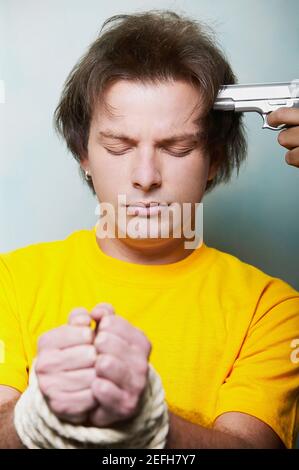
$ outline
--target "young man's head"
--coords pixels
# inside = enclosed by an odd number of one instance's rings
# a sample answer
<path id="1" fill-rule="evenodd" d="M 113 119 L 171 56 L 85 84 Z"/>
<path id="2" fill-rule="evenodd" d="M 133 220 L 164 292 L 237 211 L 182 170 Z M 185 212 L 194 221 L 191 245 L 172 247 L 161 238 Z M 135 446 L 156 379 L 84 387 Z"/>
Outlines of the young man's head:
<path id="1" fill-rule="evenodd" d="M 240 113 L 214 111 L 212 107 L 221 84 L 235 83 L 235 77 L 223 54 L 215 44 L 215 40 L 210 30 L 197 22 L 169 11 L 154 10 L 149 12 L 114 16 L 105 22 L 102 29 L 106 27 L 69 75 L 59 104 L 55 112 L 56 128 L 65 137 L 68 147 L 80 164 L 82 175 L 87 169 L 91 177 L 88 184 L 100 202 L 111 202 L 116 209 L 118 194 L 126 195 L 127 205 L 141 202 L 188 203 L 200 202 L 204 194 L 221 182 L 229 181 L 234 168 L 238 169 L 246 154 L 246 144 Z"/>

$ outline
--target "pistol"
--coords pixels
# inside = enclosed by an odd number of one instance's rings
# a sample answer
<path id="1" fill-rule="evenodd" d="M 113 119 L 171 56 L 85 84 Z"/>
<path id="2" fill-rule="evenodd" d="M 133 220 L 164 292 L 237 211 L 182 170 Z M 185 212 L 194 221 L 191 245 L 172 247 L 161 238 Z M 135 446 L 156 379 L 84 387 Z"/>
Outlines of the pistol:
<path id="1" fill-rule="evenodd" d="M 299 108 L 299 80 L 295 79 L 290 82 L 250 84 L 225 85 L 221 86 L 213 107 L 216 110 L 242 112 L 258 112 L 263 118 L 263 129 L 279 130 L 287 128 L 285 124 L 275 127 L 270 126 L 267 121 L 267 115 L 273 111 L 281 107 L 286 107 L 291 108 L 295 107 Z"/>

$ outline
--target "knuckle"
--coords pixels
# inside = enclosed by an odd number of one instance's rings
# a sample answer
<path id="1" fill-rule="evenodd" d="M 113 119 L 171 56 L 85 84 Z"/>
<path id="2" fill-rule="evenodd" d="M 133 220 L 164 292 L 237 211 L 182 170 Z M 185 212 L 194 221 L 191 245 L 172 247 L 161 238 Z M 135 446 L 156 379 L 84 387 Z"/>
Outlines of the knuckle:
<path id="1" fill-rule="evenodd" d="M 100 331 L 97 336 L 95 340 L 95 345 L 98 350 L 102 348 L 105 348 L 108 344 L 109 340 L 109 336 L 106 332 Z"/>
<path id="2" fill-rule="evenodd" d="M 66 348 L 59 352 L 60 356 L 60 365 L 62 365 L 66 368 L 71 370 L 79 368 L 83 360 L 93 365 L 95 364 L 96 360 L 96 351 L 94 345 L 81 345 L 74 348 Z"/>
<path id="3" fill-rule="evenodd" d="M 105 373 L 110 370 L 113 365 L 113 358 L 107 355 L 102 355 L 97 359 L 97 363 L 96 367 L 98 372 L 102 372 Z"/>
<path id="4" fill-rule="evenodd" d="M 63 339 L 64 337 L 64 343 L 68 344 L 72 343 L 75 338 L 76 338 L 80 344 L 85 344 L 92 343 L 93 339 L 93 333 L 91 329 L 87 326 L 82 326 L 82 325 L 79 327 L 75 325 L 64 325 L 61 327 L 62 335 Z"/>
<path id="5" fill-rule="evenodd" d="M 113 324 L 116 318 L 116 316 L 109 315 L 105 315 L 102 319 L 100 323 L 101 328 L 106 328 L 104 329 L 110 328 Z"/>
<path id="6" fill-rule="evenodd" d="M 49 370 L 50 366 L 53 362 L 53 360 L 57 359 L 57 352 L 52 350 L 51 351 L 50 355 L 48 351 L 46 351 L 38 355 L 35 367 L 35 370 L 37 374 L 46 374 Z"/>
<path id="7" fill-rule="evenodd" d="M 100 384 L 101 392 L 106 395 L 109 395 L 111 391 L 109 383 L 106 381 L 101 381 Z"/>
<path id="8" fill-rule="evenodd" d="M 120 412 L 123 417 L 127 417 L 132 415 L 135 412 L 138 401 L 138 397 L 136 395 L 132 395 L 127 398 L 126 399 L 122 405 Z"/>
<path id="9" fill-rule="evenodd" d="M 144 347 L 147 355 L 149 355 L 152 349 L 152 344 L 149 340 L 145 334 L 142 330 L 139 331 L 141 332 L 143 339 L 144 343 Z"/>
<path id="10" fill-rule="evenodd" d="M 147 381 L 145 377 L 139 377 L 138 381 L 137 379 L 135 385 L 135 389 L 139 395 L 143 392 L 146 386 Z"/>
<path id="11" fill-rule="evenodd" d="M 93 331 L 87 326 L 82 326 L 80 329 L 83 341 L 87 343 L 92 343 L 93 341 Z"/>
<path id="12" fill-rule="evenodd" d="M 86 349 L 86 357 L 95 364 L 97 357 L 96 349 L 94 345 L 87 345 L 85 349 Z"/>
<path id="13" fill-rule="evenodd" d="M 49 405 L 52 411 L 56 414 L 68 414 L 70 411 L 70 405 L 65 400 L 59 399 L 52 399 L 54 400 L 50 400 Z"/>
<path id="14" fill-rule="evenodd" d="M 137 369 L 140 375 L 141 374 L 142 376 L 146 376 L 148 373 L 149 366 L 147 361 L 141 360 L 138 363 Z"/>
<path id="15" fill-rule="evenodd" d="M 282 121 L 285 119 L 285 115 L 288 114 L 288 110 L 285 108 L 280 108 L 276 110 L 276 116 L 277 120 Z"/>
<path id="16" fill-rule="evenodd" d="M 53 412 L 57 415 L 69 415 L 75 417 L 88 411 L 89 401 L 80 399 L 75 401 L 73 400 L 69 400 L 67 396 L 56 394 L 55 397 L 49 399 L 49 406 Z"/>
<path id="17" fill-rule="evenodd" d="M 38 378 L 38 382 L 41 393 L 45 396 L 48 397 L 51 395 L 51 389 L 48 376 L 42 375 L 41 374 Z"/>
<path id="18" fill-rule="evenodd" d="M 92 384 L 92 390 L 96 397 L 100 395 L 109 395 L 111 391 L 110 388 L 109 383 L 104 380 L 96 378 Z"/>
<path id="19" fill-rule="evenodd" d="M 70 342 L 74 332 L 79 336 L 82 329 L 71 325 L 63 325 L 59 328 L 61 328 L 61 335 L 64 339 L 64 341 L 67 345 Z"/>

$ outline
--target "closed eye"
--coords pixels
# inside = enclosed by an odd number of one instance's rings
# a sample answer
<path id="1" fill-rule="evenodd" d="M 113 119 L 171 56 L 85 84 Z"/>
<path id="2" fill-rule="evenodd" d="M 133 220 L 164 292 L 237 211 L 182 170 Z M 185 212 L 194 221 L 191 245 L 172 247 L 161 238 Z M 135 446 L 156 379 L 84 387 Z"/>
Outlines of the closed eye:
<path id="1" fill-rule="evenodd" d="M 168 150 L 164 150 L 168 153 L 173 156 L 178 157 L 182 157 L 187 155 L 193 151 L 193 147 L 192 149 L 189 149 L 182 152 L 172 152 Z M 105 148 L 109 154 L 115 155 L 117 156 L 124 155 L 129 149 L 124 150 L 122 151 L 116 152 L 111 150 L 107 148 Z"/>
<path id="2" fill-rule="evenodd" d="M 173 156 L 178 157 L 183 157 L 191 153 L 193 149 L 188 149 L 188 150 L 181 152 L 175 152 L 167 151 L 167 150 L 165 151 Z"/>
<path id="3" fill-rule="evenodd" d="M 120 152 L 116 152 L 111 150 L 107 148 L 104 148 L 108 151 L 107 152 L 113 155 L 121 155 L 125 154 L 128 150 L 127 150 Z"/>

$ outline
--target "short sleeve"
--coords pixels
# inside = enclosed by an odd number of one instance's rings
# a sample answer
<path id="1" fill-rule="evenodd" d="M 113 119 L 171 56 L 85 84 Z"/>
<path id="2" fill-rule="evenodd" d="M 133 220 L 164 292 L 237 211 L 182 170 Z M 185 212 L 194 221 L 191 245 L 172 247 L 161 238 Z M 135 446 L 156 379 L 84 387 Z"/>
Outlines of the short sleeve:
<path id="1" fill-rule="evenodd" d="M 232 411 L 246 413 L 260 419 L 271 427 L 279 436 L 287 448 L 294 448 L 299 425 L 298 403 L 299 397 L 299 362 L 296 358 L 294 346 L 299 343 L 299 293 L 293 289 L 287 284 L 277 279 L 263 294 L 264 297 L 260 300 L 238 356 L 235 361 L 230 373 L 220 388 L 214 416 L 214 420 L 223 413 Z"/>
<path id="2" fill-rule="evenodd" d="M 0 384 L 13 387 L 22 392 L 26 389 L 28 383 L 27 362 L 24 347 L 19 316 L 18 307 L 15 289 L 10 271 L 4 259 L 6 255 L 0 256 Z"/>

